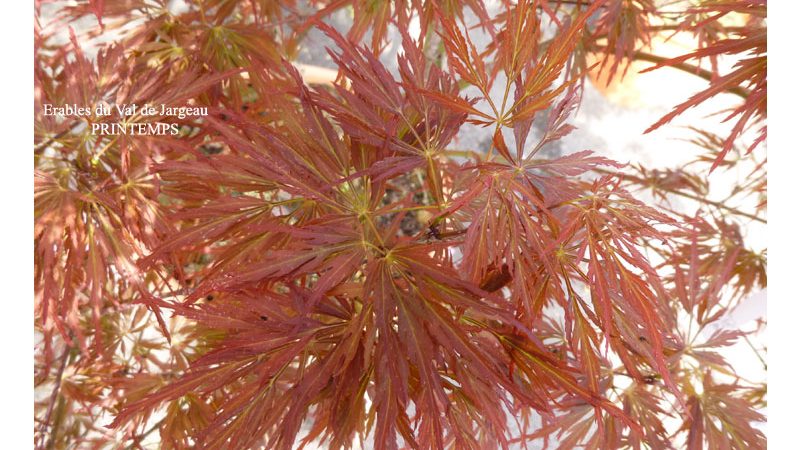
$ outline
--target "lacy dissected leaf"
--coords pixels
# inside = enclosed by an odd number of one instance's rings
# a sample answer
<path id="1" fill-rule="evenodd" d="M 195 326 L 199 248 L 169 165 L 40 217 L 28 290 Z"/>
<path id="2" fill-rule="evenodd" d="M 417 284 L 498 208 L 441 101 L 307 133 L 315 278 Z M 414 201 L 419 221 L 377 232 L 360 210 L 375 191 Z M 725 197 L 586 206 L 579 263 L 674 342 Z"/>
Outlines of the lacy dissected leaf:
<path id="1" fill-rule="evenodd" d="M 655 2 L 651 0 L 605 0 L 599 12 L 599 16 L 592 24 L 592 41 L 587 46 L 591 48 L 597 45 L 603 54 L 600 70 L 608 70 L 608 84 L 612 81 L 620 65 L 624 64 L 622 76 L 624 77 L 635 56 L 635 52 L 650 45 L 651 21 L 658 11 Z"/>
<path id="2" fill-rule="evenodd" d="M 458 279 L 456 273 L 428 260 L 426 250 L 410 247 L 393 248 L 384 259 L 373 261 L 367 268 L 367 278 L 360 298 L 324 297 L 311 303 L 311 291 L 292 289 L 286 295 L 263 292 L 217 298 L 201 307 L 175 306 L 176 311 L 208 326 L 227 330 L 223 345 L 194 362 L 185 376 L 155 394 L 129 405 L 114 423 L 119 424 L 130 418 L 132 413 L 192 392 L 209 393 L 228 385 L 237 385 L 237 394 L 219 405 L 214 420 L 196 436 L 203 448 L 242 448 L 250 445 L 272 429 L 268 445 L 273 448 L 291 448 L 306 412 L 315 404 L 319 413 L 310 415 L 314 424 L 307 440 L 322 436 L 339 447 L 352 440 L 354 432 L 365 433 L 366 415 L 375 415 L 376 448 L 392 448 L 396 433 L 428 447 L 449 438 L 480 449 L 472 434 L 476 426 L 491 432 L 495 439 L 502 439 L 505 422 L 502 403 L 496 403 L 504 389 L 523 399 L 527 397 L 506 373 L 503 353 L 488 350 L 497 346 L 497 341 L 480 335 L 479 326 L 470 331 L 458 326 L 459 316 L 467 313 L 477 318 L 503 318 L 505 310 L 480 300 L 481 290 Z M 451 380 L 465 379 L 468 373 L 477 381 L 460 385 Z M 408 401 L 415 403 L 416 415 L 408 417 Z M 409 355 L 409 360 L 395 358 L 396 351 Z M 368 394 L 375 406 L 367 410 L 365 403 Z M 471 417 L 476 413 L 485 419 L 479 421 Z M 409 423 L 415 423 L 416 438 Z M 260 301 L 266 294 L 271 302 Z M 354 375 L 362 381 L 352 383 Z"/>
<path id="3" fill-rule="evenodd" d="M 674 294 L 687 312 L 696 311 L 695 319 L 699 325 L 716 319 L 726 306 L 720 304 L 724 297 L 736 302 L 754 289 L 760 287 L 765 287 L 767 282 L 765 252 L 756 252 L 745 247 L 739 226 L 734 223 L 718 219 L 713 222 L 696 217 L 685 217 L 684 221 L 692 227 L 682 230 L 674 236 L 677 252 L 670 259 L 675 273 L 668 277 L 674 284 Z M 679 254 L 687 255 L 683 258 L 677 258 Z"/>
<path id="4" fill-rule="evenodd" d="M 696 106 L 721 93 L 730 92 L 739 95 L 744 101 L 730 111 L 723 121 L 725 122 L 736 119 L 731 131 L 710 167 L 712 171 L 722 163 L 726 155 L 733 147 L 736 139 L 751 126 L 758 126 L 757 134 L 748 148 L 748 153 L 766 139 L 766 124 L 763 123 L 766 118 L 767 90 L 767 31 L 763 22 L 766 17 L 766 0 L 738 0 L 731 2 L 711 2 L 701 6 L 696 10 L 713 15 L 714 20 L 718 20 L 731 13 L 748 14 L 754 19 L 745 27 L 741 27 L 731 34 L 734 36 L 721 39 L 695 51 L 675 58 L 671 58 L 644 71 L 649 71 L 661 67 L 679 64 L 692 59 L 714 58 L 724 55 L 738 56 L 739 58 L 729 73 L 712 77 L 708 88 L 694 95 L 678 106 L 645 131 L 649 132 L 659 128 L 687 110 Z"/>
<path id="5" fill-rule="evenodd" d="M 703 392 L 689 400 L 691 418 L 683 422 L 681 429 L 687 432 L 686 441 L 687 449 L 729 449 L 766 448 L 766 438 L 762 431 L 753 426 L 753 422 L 763 422 L 764 418 L 759 412 L 755 411 L 749 403 L 743 399 L 738 397 L 743 390 L 739 386 L 730 384 L 719 384 L 713 381 L 708 372 L 703 379 Z"/>
<path id="6" fill-rule="evenodd" d="M 312 2 L 208 0 L 185 2 L 104 0 L 35 7 L 35 145 L 36 445 L 40 448 L 294 449 L 307 447 L 401 449 L 590 448 L 761 448 L 766 385 L 741 379 L 721 351 L 757 333 L 727 327 L 728 313 L 748 294 L 766 285 L 766 254 L 747 248 L 744 224 L 716 212 L 761 219 L 727 203 L 766 192 L 765 163 L 744 151 L 727 151 L 729 141 L 698 127 L 693 141 L 706 151 L 696 160 L 667 171 L 640 166 L 635 174 L 614 173 L 624 166 L 585 149 L 560 149 L 581 98 L 586 53 L 602 53 L 601 70 L 611 72 L 639 57 L 710 79 L 711 88 L 684 102 L 667 119 L 724 91 L 747 99 L 728 114 L 737 136 L 765 118 L 765 3 L 761 0 L 699 1 L 689 5 L 636 0 L 490 2 L 334 0 Z M 205 107 L 209 114 L 196 117 L 110 116 L 68 117 L 45 115 L 42 104 L 95 106 L 99 103 Z M 757 166 L 723 203 L 705 197 L 717 189 L 691 171 L 697 161 L 732 167 L 747 159 Z M 697 48 L 671 60 L 643 52 L 651 37 L 660 32 L 694 32 Z M 96 134 L 94 125 L 159 123 L 175 124 L 177 135 Z M 310 79 L 308 59 L 335 66 L 336 80 Z M 702 203 L 696 217 L 680 214 L 673 194 Z M 652 188 L 658 206 L 648 206 L 623 187 Z M 720 56 L 736 58 L 730 74 L 718 73 Z M 325 63 L 307 49 L 330 45 Z M 711 72 L 692 66 L 689 61 L 711 64 Z"/>

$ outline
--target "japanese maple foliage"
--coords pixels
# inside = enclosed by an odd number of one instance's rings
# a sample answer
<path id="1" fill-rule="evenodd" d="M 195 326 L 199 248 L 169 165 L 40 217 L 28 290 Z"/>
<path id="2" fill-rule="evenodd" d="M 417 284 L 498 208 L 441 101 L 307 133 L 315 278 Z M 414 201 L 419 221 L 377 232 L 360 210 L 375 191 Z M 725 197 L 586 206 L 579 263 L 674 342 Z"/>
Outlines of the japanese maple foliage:
<path id="1" fill-rule="evenodd" d="M 510 448 L 764 448 L 765 383 L 741 379 L 720 352 L 752 332 L 720 326 L 727 313 L 766 284 L 766 253 L 749 248 L 743 230 L 765 213 L 766 2 L 753 0 L 677 2 L 604 0 L 502 2 L 346 1 L 119 0 L 62 2 L 40 0 L 36 18 L 35 216 L 36 444 L 38 448 L 146 448 L 149 441 L 164 449 L 293 449 L 315 444 L 327 448 L 501 449 Z M 677 168 L 629 167 L 581 148 L 554 157 L 548 150 L 575 129 L 569 122 L 580 102 L 588 70 L 622 78 L 635 59 L 657 63 L 652 69 L 689 71 L 709 80 L 710 87 L 679 104 L 657 127 L 714 95 L 731 91 L 744 101 L 723 119 L 737 119 L 727 138 L 698 128 L 692 145 L 706 152 Z M 146 116 L 46 117 L 43 104 L 95 106 L 100 103 L 208 107 L 207 117 L 170 118 L 181 130 L 175 135 L 94 135 L 91 124 L 165 120 Z M 328 83 L 309 85 L 293 63 L 302 47 L 314 45 L 325 45 L 339 75 Z M 709 200 L 708 170 L 754 166 L 726 200 Z M 698 49 L 677 58 L 650 54 L 652 37 L 677 32 L 693 32 Z M 462 137 L 463 131 L 480 126 L 491 136 L 487 149 Z M 350 29 L 335 29 L 329 19 L 343 12 L 353 14 Z M 736 57 L 730 73 L 719 73 L 718 58 Z M 382 56 L 390 41 L 400 47 L 395 61 Z M 759 128 L 755 141 L 739 142 L 752 125 Z M 674 199 L 695 201 L 692 212 L 675 206 Z M 742 18 L 740 27 L 726 23 L 729 16 Z"/>

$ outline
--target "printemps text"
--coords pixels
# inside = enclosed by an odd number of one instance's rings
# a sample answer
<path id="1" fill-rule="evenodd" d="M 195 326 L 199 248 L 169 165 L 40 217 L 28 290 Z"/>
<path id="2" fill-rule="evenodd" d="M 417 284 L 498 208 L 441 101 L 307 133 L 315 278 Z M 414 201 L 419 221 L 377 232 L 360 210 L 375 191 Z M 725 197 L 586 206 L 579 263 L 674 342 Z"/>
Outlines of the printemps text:
<path id="1" fill-rule="evenodd" d="M 163 117 L 178 119 L 184 119 L 196 117 L 203 117 L 208 115 L 208 108 L 196 106 L 176 106 L 144 104 L 110 104 L 102 102 L 94 106 L 84 106 L 73 104 L 69 104 L 58 106 L 50 104 L 43 104 L 43 115 L 64 118 L 72 117 L 89 119 L 92 135 L 177 135 L 180 130 L 180 125 L 174 123 L 154 122 L 147 122 L 148 118 Z M 121 120 L 117 122 L 108 122 L 96 121 L 100 118 L 118 116 Z"/>

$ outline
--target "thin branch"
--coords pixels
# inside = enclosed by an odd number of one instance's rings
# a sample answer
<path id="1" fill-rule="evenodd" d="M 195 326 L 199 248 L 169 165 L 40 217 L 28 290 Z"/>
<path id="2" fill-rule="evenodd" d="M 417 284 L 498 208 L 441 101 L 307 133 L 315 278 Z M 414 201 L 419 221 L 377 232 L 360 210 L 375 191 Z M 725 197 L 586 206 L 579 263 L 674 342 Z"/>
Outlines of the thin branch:
<path id="1" fill-rule="evenodd" d="M 670 67 L 699 77 L 707 81 L 712 82 L 717 76 L 712 72 L 695 65 L 684 62 L 670 62 L 671 58 L 661 56 L 641 51 L 635 51 L 633 55 L 633 60 L 651 62 L 655 64 L 665 64 L 661 67 Z M 738 96 L 743 99 L 747 99 L 752 91 L 739 86 L 727 88 L 726 92 Z M 589 50 L 599 52 L 604 51 L 608 48 L 601 45 L 592 45 L 588 47 Z"/>
<path id="2" fill-rule="evenodd" d="M 662 67 L 669 67 L 674 68 L 699 77 L 710 82 L 717 77 L 710 71 L 702 68 L 685 62 L 667 62 L 671 59 L 660 56 L 640 51 L 634 52 L 634 59 L 637 60 L 651 62 L 658 64 L 667 63 Z M 747 99 L 751 91 L 740 86 L 727 88 L 727 92 L 738 96 L 743 99 Z"/>
<path id="3" fill-rule="evenodd" d="M 166 421 L 166 416 L 156 423 L 150 428 L 144 432 L 132 438 L 134 442 L 133 442 L 126 447 L 125 450 L 131 450 L 137 447 L 145 438 L 156 430 L 159 429 L 162 424 Z"/>
<path id="4" fill-rule="evenodd" d="M 40 155 L 43 151 L 49 147 L 56 141 L 72 131 L 79 126 L 83 122 L 78 120 L 71 123 L 69 127 L 66 129 L 51 137 L 51 138 L 35 147 L 34 150 L 35 155 Z"/>
<path id="5" fill-rule="evenodd" d="M 664 192 L 684 197 L 698 202 L 704 204 L 716 207 L 727 211 L 733 214 L 744 217 L 766 224 L 766 220 L 756 215 L 745 212 L 727 205 L 722 202 L 711 200 L 697 195 L 682 191 L 668 188 L 659 187 L 658 189 Z M 649 185 L 648 181 L 637 176 L 598 168 L 595 168 L 594 171 L 605 174 L 618 176 L 625 180 L 645 186 Z"/>
<path id="6" fill-rule="evenodd" d="M 55 385 L 51 394 L 47 411 L 40 430 L 40 434 L 39 443 L 37 448 L 42 449 L 47 448 L 51 448 L 54 440 L 53 429 L 48 434 L 48 428 L 50 428 L 50 422 L 53 411 L 60 392 L 63 374 L 71 351 L 71 347 L 67 347 L 60 358 L 60 364 L 56 374 Z M 45 437 L 48 437 L 46 445 L 45 444 Z"/>
<path id="7" fill-rule="evenodd" d="M 753 351 L 761 363 L 765 371 L 766 369 L 767 371 L 767 363 L 764 359 L 760 354 L 758 350 L 752 343 L 746 334 L 742 336 L 744 337 L 744 339 L 748 345 Z"/>

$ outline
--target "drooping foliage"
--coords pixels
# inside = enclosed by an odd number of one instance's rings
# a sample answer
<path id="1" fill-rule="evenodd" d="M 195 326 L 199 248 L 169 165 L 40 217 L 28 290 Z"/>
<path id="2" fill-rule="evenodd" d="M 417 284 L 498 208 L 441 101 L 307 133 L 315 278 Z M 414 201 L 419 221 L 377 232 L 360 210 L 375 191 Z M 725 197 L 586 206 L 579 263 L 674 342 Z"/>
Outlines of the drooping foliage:
<path id="1" fill-rule="evenodd" d="M 746 339 L 749 331 L 722 327 L 726 314 L 766 285 L 766 253 L 749 249 L 743 229 L 764 217 L 766 86 L 766 2 L 751 0 L 672 2 L 607 0 L 502 2 L 247 1 L 205 0 L 191 2 L 108 0 L 65 3 L 37 1 L 35 33 L 35 246 L 36 444 L 39 448 L 144 448 L 146 441 L 167 449 L 289 449 L 318 444 L 325 448 L 491 449 L 543 444 L 558 448 L 765 448 L 766 440 L 758 429 L 767 385 L 740 378 L 719 350 Z M 744 101 L 726 117 L 737 122 L 727 138 L 699 129 L 692 144 L 706 153 L 678 168 L 629 167 L 581 148 L 554 157 L 550 149 L 573 131 L 570 119 L 580 104 L 591 53 L 610 77 L 624 77 L 631 61 L 642 59 L 696 73 L 711 86 L 680 104 L 655 127 L 717 94 L 734 93 Z M 95 133 L 93 124 L 165 122 L 157 116 L 112 114 L 64 118 L 44 114 L 44 104 L 95 106 L 99 103 L 206 107 L 208 115 L 169 119 L 178 133 L 134 135 Z M 679 31 L 695 33 L 697 49 L 678 58 L 655 58 L 647 52 L 653 36 Z M 708 169 L 741 167 L 756 167 L 723 201 L 709 200 Z M 311 83 L 298 59 L 305 48 L 324 45 L 337 75 L 322 83 Z M 492 138 L 483 146 L 464 137 L 467 129 L 483 129 Z M 741 151 L 738 138 L 754 123 L 760 134 Z M 719 58 L 736 58 L 730 72 L 720 73 Z M 331 26 L 342 15 L 352 15 L 347 30 Z M 676 199 L 696 202 L 691 212 L 674 205 Z M 752 211 L 731 206 L 754 199 Z"/>

